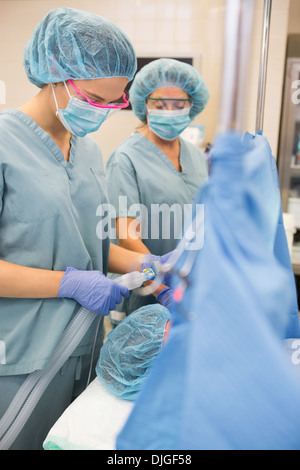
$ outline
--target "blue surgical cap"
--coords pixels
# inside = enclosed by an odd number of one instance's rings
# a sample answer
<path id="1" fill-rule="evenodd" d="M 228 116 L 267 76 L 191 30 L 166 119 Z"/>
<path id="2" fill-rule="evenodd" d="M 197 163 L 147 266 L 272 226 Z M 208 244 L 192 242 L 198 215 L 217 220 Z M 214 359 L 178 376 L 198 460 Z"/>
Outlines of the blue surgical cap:
<path id="1" fill-rule="evenodd" d="M 129 91 L 130 102 L 135 115 L 142 121 L 146 120 L 146 99 L 155 89 L 163 87 L 170 87 L 170 86 L 182 88 L 193 100 L 192 106 L 190 112 L 190 118 L 194 119 L 205 107 L 209 98 L 209 91 L 201 76 L 194 67 L 186 63 L 173 59 L 162 58 L 151 62 L 142 68 L 136 75 Z"/>
<path id="2" fill-rule="evenodd" d="M 81 10 L 69 8 L 57 8 L 49 12 L 46 16 L 36 27 L 31 38 L 24 48 L 24 65 L 27 76 L 31 82 L 41 88 L 46 84 L 64 81 L 68 79 L 93 79 L 117 77 L 126 77 L 131 81 L 136 70 L 136 56 L 131 42 L 118 26 L 103 17 Z"/>
<path id="3" fill-rule="evenodd" d="M 134 401 L 149 373 L 151 367 L 162 348 L 165 330 L 167 322 L 171 318 L 169 310 L 159 304 L 152 304 L 140 308 L 132 313 L 127 317 L 113 330 L 108 335 L 107 340 L 102 347 L 96 369 L 97 377 L 107 390 L 119 398 Z"/>

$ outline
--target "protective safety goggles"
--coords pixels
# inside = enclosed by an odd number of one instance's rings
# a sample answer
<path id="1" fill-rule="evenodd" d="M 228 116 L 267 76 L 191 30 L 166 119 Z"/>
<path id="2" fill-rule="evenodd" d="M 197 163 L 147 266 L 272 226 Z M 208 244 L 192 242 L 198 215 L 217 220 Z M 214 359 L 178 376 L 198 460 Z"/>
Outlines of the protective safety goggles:
<path id="1" fill-rule="evenodd" d="M 164 110 L 176 110 L 187 109 L 191 108 L 192 104 L 192 99 L 188 98 L 188 99 L 163 98 L 155 98 L 147 97 L 147 105 L 149 109 Z"/>
<path id="2" fill-rule="evenodd" d="M 129 104 L 128 98 L 125 92 L 123 92 L 123 102 L 120 103 L 116 102 L 117 103 L 100 104 L 99 102 L 92 100 L 87 96 L 80 91 L 75 85 L 72 80 L 68 79 L 68 81 L 78 95 L 82 96 L 90 105 L 100 108 L 113 109 L 121 109 L 126 108 L 130 105 Z"/>

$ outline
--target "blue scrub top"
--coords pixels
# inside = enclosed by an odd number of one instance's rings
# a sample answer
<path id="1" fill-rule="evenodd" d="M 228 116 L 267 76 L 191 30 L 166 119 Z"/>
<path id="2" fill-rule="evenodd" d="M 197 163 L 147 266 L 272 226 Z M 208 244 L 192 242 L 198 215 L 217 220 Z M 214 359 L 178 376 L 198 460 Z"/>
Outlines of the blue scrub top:
<path id="1" fill-rule="evenodd" d="M 152 254 L 162 255 L 174 250 L 184 231 L 184 227 L 190 223 L 193 200 L 199 188 L 208 178 L 208 168 L 205 156 L 196 146 L 180 138 L 180 164 L 183 171 L 179 172 L 171 161 L 157 146 L 144 136 L 138 133 L 134 133 L 112 153 L 107 163 L 106 170 L 106 177 L 110 202 L 117 217 L 128 217 L 137 219 L 141 222 L 142 232 L 142 240 Z M 152 295 L 142 297 L 132 291 L 130 297 L 124 300 L 123 304 L 117 307 L 117 310 L 122 310 L 127 315 L 145 305 L 156 303 L 156 298 Z M 112 236 L 112 240 L 117 244 L 117 239 Z"/>
<path id="2" fill-rule="evenodd" d="M 106 274 L 108 269 L 109 239 L 102 240 L 97 237 L 97 225 L 101 219 L 97 214 L 97 207 L 108 202 L 101 151 L 96 143 L 87 137 L 83 138 L 72 137 L 69 163 L 64 159 L 63 154 L 52 138 L 27 115 L 18 110 L 8 110 L 0 114 L 0 259 L 25 266 L 50 270 L 62 270 L 68 266 L 84 270 L 98 269 Z M 64 329 L 79 308 L 78 303 L 71 299 L 28 299 L 0 298 L 0 375 L 25 374 L 37 369 L 44 368 Z M 94 338 L 92 333 L 87 335 L 74 354 L 79 355 L 87 353 Z"/>
<path id="3" fill-rule="evenodd" d="M 182 235 L 184 222 L 188 224 L 193 200 L 199 188 L 208 178 L 208 168 L 205 156 L 196 146 L 180 138 L 180 164 L 183 171 L 179 172 L 171 161 L 157 146 L 144 136 L 138 133 L 134 133 L 111 154 L 106 167 L 106 176 L 110 203 L 113 205 L 117 218 L 124 217 L 130 217 L 140 219 L 142 228 L 142 240 L 152 254 L 161 255 L 173 251 Z M 142 211 L 137 210 L 140 203 L 143 207 Z"/>

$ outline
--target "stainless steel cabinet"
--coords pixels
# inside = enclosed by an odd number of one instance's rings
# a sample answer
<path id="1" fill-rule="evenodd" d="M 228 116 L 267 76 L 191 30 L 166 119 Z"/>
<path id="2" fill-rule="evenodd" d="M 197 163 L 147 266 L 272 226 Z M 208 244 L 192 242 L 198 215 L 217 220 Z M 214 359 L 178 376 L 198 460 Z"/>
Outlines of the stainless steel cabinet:
<path id="1" fill-rule="evenodd" d="M 293 213 L 295 217 L 295 225 L 300 230 L 300 35 L 293 35 L 289 40 L 287 51 L 286 69 L 283 94 L 282 111 L 278 160 L 278 170 L 282 201 L 283 211 Z M 294 55 L 299 54 L 299 57 L 289 57 L 290 54 Z"/>
<path id="2" fill-rule="evenodd" d="M 300 35 L 292 35 L 288 38 L 286 62 L 282 107 L 280 133 L 278 151 L 278 171 L 283 211 L 294 215 L 294 220 L 297 231 L 294 238 L 294 244 L 292 252 L 292 261 L 295 274 L 300 274 Z"/>

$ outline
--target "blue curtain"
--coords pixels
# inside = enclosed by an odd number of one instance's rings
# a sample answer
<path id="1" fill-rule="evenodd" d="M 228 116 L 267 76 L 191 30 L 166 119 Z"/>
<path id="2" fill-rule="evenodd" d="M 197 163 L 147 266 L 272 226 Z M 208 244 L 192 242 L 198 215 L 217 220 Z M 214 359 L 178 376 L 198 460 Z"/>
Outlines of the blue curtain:
<path id="1" fill-rule="evenodd" d="M 247 133 L 243 140 L 240 135 L 233 133 L 219 137 L 214 147 L 210 180 L 198 193 L 195 203 L 204 204 L 204 246 L 196 254 L 195 262 L 189 276 L 189 283 L 182 300 L 173 306 L 170 336 L 155 364 L 117 441 L 117 449 L 187 450 L 198 449 L 300 449 L 300 380 L 292 366 L 284 346 L 284 339 L 292 337 L 299 338 L 299 322 L 296 289 L 282 221 L 282 213 L 276 166 L 267 141 L 262 135 L 253 136 Z M 173 276 L 173 286 L 175 290 L 180 280 Z M 181 261 L 190 254 L 187 250 Z"/>

